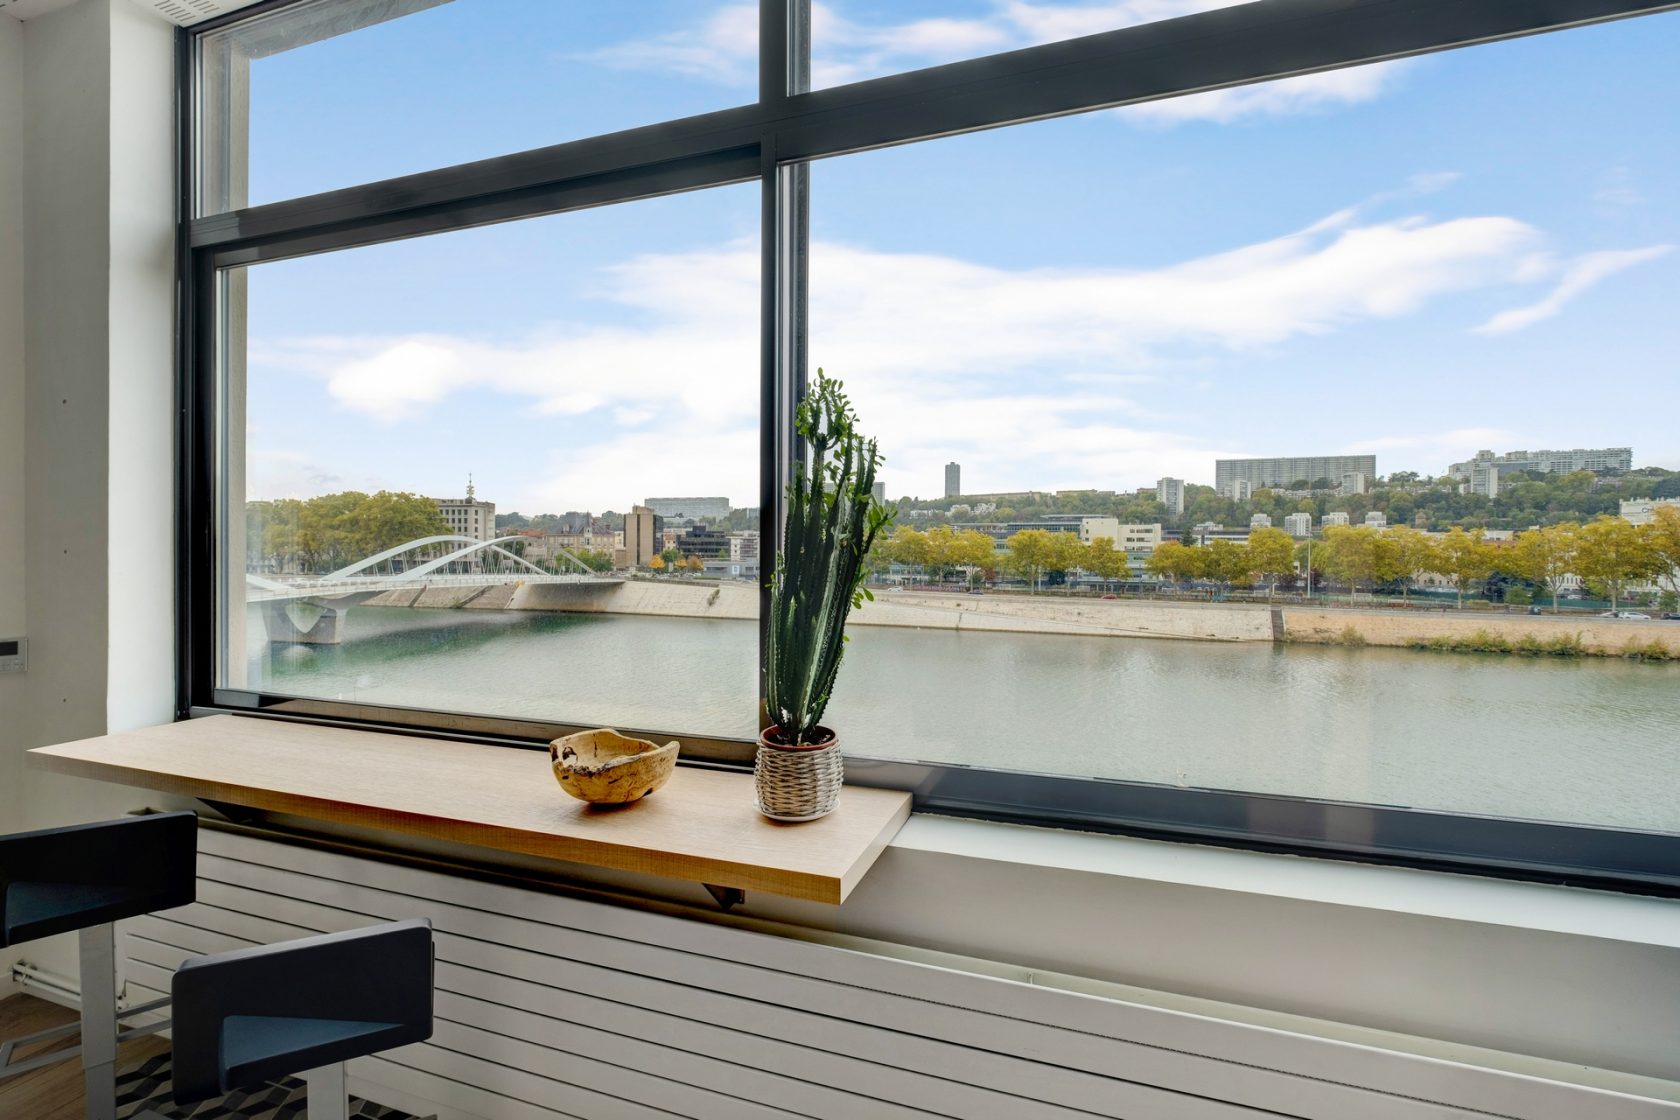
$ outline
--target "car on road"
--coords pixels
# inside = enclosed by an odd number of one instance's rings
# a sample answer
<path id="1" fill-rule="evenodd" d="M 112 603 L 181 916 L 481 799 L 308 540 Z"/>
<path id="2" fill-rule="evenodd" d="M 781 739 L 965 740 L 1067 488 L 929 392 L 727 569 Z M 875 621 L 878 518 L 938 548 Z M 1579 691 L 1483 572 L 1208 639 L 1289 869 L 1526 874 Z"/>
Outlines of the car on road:
<path id="1" fill-rule="evenodd" d="M 1622 610 L 1624 611 L 1604 611 L 1599 617 L 1627 620 L 1650 620 L 1653 616 L 1640 612 Z"/>

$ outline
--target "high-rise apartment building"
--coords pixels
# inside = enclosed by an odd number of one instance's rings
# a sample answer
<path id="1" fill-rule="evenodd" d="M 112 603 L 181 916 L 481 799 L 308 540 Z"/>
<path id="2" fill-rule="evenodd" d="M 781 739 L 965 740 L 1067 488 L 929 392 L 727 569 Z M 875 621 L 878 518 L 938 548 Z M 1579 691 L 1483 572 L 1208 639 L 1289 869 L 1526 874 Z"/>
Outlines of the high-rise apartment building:
<path id="1" fill-rule="evenodd" d="M 663 548 L 663 519 L 647 505 L 636 505 L 625 515 L 624 538 L 625 564 L 629 567 L 645 567 Z"/>
<path id="2" fill-rule="evenodd" d="M 729 515 L 731 509 L 728 497 L 716 496 L 700 497 L 651 497 L 644 500 L 644 506 L 665 520 L 691 522 L 703 519 L 722 519 Z"/>
<path id="3" fill-rule="evenodd" d="M 1344 475 L 1362 474 L 1369 478 L 1377 477 L 1375 455 L 1343 455 L 1333 456 L 1215 460 L 1215 488 L 1221 496 L 1231 497 L 1234 483 L 1240 480 L 1248 482 L 1252 488 L 1285 488 L 1298 481 L 1315 482 L 1321 479 L 1331 480 L 1333 485 L 1339 485 Z"/>
<path id="4" fill-rule="evenodd" d="M 1272 518 L 1267 514 L 1263 512 L 1257 512 L 1252 515 L 1250 519 L 1250 530 L 1272 527 Z"/>
<path id="5" fill-rule="evenodd" d="M 886 502 L 886 494 L 885 483 L 881 481 L 877 481 L 873 484 L 872 491 L 872 495 L 875 502 L 883 504 Z"/>
<path id="6" fill-rule="evenodd" d="M 1334 526 L 1348 526 L 1350 520 L 1348 512 L 1343 511 L 1334 511 L 1323 514 L 1322 526 L 1326 528 Z"/>
<path id="7" fill-rule="evenodd" d="M 954 461 L 945 465 L 945 497 L 955 497 L 961 495 L 960 470 L 960 465 Z"/>
<path id="8" fill-rule="evenodd" d="M 1161 477 L 1156 484 L 1156 497 L 1172 514 L 1183 514 L 1185 501 L 1184 480 L 1170 477 Z"/>
<path id="9" fill-rule="evenodd" d="M 1282 527 L 1293 537 L 1298 538 L 1306 538 L 1311 536 L 1312 530 L 1312 515 L 1304 512 L 1298 512 L 1285 515 Z"/>
<path id="10" fill-rule="evenodd" d="M 496 540 L 495 503 L 477 500 L 473 483 L 470 474 L 465 499 L 446 498 L 433 500 L 452 533 L 481 541 Z"/>
<path id="11" fill-rule="evenodd" d="M 1524 472 L 1563 473 L 1584 470 L 1600 473 L 1632 470 L 1631 447 L 1615 448 L 1528 451 L 1515 451 L 1496 456 L 1491 450 L 1481 450 L 1470 460 L 1450 465 L 1448 471 L 1450 476 L 1467 487 L 1470 492 L 1496 498 L 1499 494 L 1501 476 Z"/>

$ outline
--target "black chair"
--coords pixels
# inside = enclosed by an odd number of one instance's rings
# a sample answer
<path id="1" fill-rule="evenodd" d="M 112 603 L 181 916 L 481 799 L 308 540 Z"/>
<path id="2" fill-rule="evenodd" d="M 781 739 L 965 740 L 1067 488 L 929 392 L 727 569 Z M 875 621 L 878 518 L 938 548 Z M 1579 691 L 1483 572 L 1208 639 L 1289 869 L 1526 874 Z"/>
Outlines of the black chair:
<path id="1" fill-rule="evenodd" d="M 72 930 L 78 933 L 80 951 L 81 1023 L 0 1043 L 0 1079 L 79 1055 L 83 1064 L 88 1120 L 112 1120 L 115 1114 L 115 1058 L 119 1040 L 165 1028 L 168 1022 L 122 1031 L 117 1020 L 162 1007 L 168 998 L 118 1012 L 113 922 L 191 903 L 195 900 L 197 850 L 195 813 L 177 812 L 134 816 L 112 821 L 0 836 L 0 949 Z M 80 1029 L 81 1045 L 18 1062 L 12 1060 L 17 1047 L 73 1033 Z"/>
<path id="2" fill-rule="evenodd" d="M 296 1074 L 306 1082 L 309 1120 L 345 1120 L 349 1112 L 344 1063 L 349 1059 L 429 1039 L 433 1029 L 433 937 L 429 921 L 419 919 L 188 959 L 173 976 L 173 1095 L 177 1104 L 188 1104 Z"/>

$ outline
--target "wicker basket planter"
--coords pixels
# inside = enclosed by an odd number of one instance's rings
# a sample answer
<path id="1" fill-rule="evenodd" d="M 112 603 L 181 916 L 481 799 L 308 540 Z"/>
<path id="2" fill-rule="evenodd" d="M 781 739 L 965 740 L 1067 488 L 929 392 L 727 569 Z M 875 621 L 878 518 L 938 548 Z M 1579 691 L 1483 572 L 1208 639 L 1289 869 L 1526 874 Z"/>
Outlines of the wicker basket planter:
<path id="1" fill-rule="evenodd" d="M 824 727 L 817 730 L 829 732 L 819 746 L 790 747 L 782 743 L 778 729 L 770 728 L 761 734 L 756 754 L 754 775 L 757 807 L 766 816 L 779 821 L 808 821 L 824 816 L 835 809 L 844 777 L 844 764 L 839 737 Z"/>

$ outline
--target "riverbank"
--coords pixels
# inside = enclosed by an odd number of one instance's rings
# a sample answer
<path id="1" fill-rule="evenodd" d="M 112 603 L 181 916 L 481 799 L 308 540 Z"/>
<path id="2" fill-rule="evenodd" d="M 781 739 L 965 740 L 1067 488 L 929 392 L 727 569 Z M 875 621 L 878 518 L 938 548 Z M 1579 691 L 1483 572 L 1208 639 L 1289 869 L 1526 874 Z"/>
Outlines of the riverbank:
<path id="1" fill-rule="evenodd" d="M 1213 642 L 1267 642 L 1545 655 L 1631 657 L 1643 660 L 1680 660 L 1680 625 L 1592 617 L 1508 614 L 1479 611 L 1419 611 L 1234 603 L 1167 603 L 1128 599 L 1080 599 L 993 592 L 982 595 L 888 591 L 852 614 L 850 625 L 969 631 L 1156 638 Z M 746 583 L 629 580 L 616 584 L 508 584 L 469 589 L 438 587 L 380 595 L 369 605 L 750 620 L 758 618 L 758 588 Z"/>

